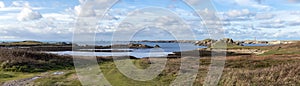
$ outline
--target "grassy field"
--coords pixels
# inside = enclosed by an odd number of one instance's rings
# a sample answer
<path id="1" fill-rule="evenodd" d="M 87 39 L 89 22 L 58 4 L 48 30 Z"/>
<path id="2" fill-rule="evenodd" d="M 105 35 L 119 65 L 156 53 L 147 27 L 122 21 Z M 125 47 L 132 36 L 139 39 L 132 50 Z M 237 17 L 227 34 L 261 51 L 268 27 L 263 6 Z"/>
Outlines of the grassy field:
<path id="1" fill-rule="evenodd" d="M 270 48 L 268 49 L 269 51 L 261 55 L 287 55 L 300 54 L 300 42 L 291 44 L 280 45 L 268 47 Z"/>
<path id="2" fill-rule="evenodd" d="M 228 57 L 226 63 L 225 68 L 223 74 L 219 83 L 220 86 L 227 85 L 253 85 L 251 86 L 260 85 L 300 85 L 300 73 L 297 71 L 300 71 L 300 57 L 291 57 L 287 58 L 280 56 L 276 56 L 268 57 L 270 56 L 260 57 L 254 56 L 252 57 Z M 110 61 L 101 63 L 99 65 L 103 73 L 108 81 L 114 86 L 144 85 L 147 86 L 162 86 L 169 85 L 176 77 L 179 69 L 180 63 L 180 59 L 169 59 L 167 64 L 163 72 L 158 76 L 154 79 L 149 81 L 136 81 L 125 76 L 117 69 L 114 63 Z M 35 84 L 56 85 L 78 85 L 79 81 L 76 77 L 74 70 L 69 70 L 63 75 L 55 76 L 51 76 L 39 79 L 34 82 Z M 210 62 L 210 58 L 201 58 L 200 61 L 201 62 L 199 72 L 194 84 L 195 86 L 202 85 L 204 83 Z M 147 60 L 132 60 L 135 65 L 141 69 L 145 68 L 149 65 Z"/>
<path id="3" fill-rule="evenodd" d="M 29 78 L 39 75 L 39 73 L 31 73 L 17 72 L 2 71 L 0 71 L 0 83 L 3 83 L 7 81 L 16 80 L 27 78 Z"/>
<path id="4" fill-rule="evenodd" d="M 226 63 L 223 75 L 220 81 L 219 85 L 279 85 L 277 84 L 286 85 L 300 85 L 299 79 L 300 79 L 299 75 L 300 67 L 300 58 L 271 57 L 253 57 L 246 59 L 243 57 L 228 57 Z M 122 75 L 115 66 L 113 62 L 106 62 L 99 64 L 100 67 L 103 73 L 111 84 L 115 86 L 141 85 L 152 86 L 156 86 L 167 85 L 174 80 L 179 69 L 178 69 L 180 61 L 179 59 L 171 59 L 168 63 L 165 69 L 159 76 L 152 80 L 148 81 L 136 81 L 126 77 L 126 76 Z M 73 86 L 81 84 L 77 78 L 75 70 L 57 70 L 60 71 L 64 71 L 64 74 L 60 75 L 49 75 L 45 77 L 38 79 L 31 83 L 37 85 L 68 85 Z M 194 85 L 203 85 L 208 69 L 207 69 L 210 63 L 210 58 L 202 58 L 200 61 L 201 63 L 198 75 Z M 6 80 L 11 80 L 31 77 L 39 74 L 33 73 L 26 73 L 6 72 L 6 74 L 12 75 L 15 77 L 1 77 L 1 81 Z M 138 67 L 142 68 L 148 65 L 147 63 L 141 60 L 133 60 Z"/>
<path id="5" fill-rule="evenodd" d="M 26 41 L 11 42 L 4 42 L 0 43 L 0 46 L 9 47 L 24 46 L 67 46 L 65 45 L 71 46 L 72 44 L 64 42 L 62 42 L 50 43 L 37 41 L 28 40 Z"/>
<path id="6" fill-rule="evenodd" d="M 294 44 L 273 46 L 267 47 L 268 51 L 260 55 L 252 55 L 230 56 L 226 57 L 226 63 L 224 69 L 223 74 L 218 84 L 219 86 L 238 85 L 258 86 L 265 85 L 289 85 L 300 86 L 300 64 L 299 43 L 298 44 Z M 72 59 L 67 56 L 61 56 L 21 50 L 13 50 L 1 49 L 0 56 L 1 69 L 0 74 L 0 80 L 2 84 L 6 81 L 17 80 L 27 78 L 31 78 L 35 76 L 41 76 L 41 78 L 35 80 L 27 84 L 30 85 L 42 85 L 51 86 L 55 85 L 72 86 L 80 86 L 80 82 L 77 77 L 76 73 L 72 64 Z M 113 86 L 143 85 L 148 86 L 160 86 L 169 85 L 177 76 L 180 66 L 181 58 L 169 58 L 167 63 L 162 73 L 152 80 L 148 81 L 137 81 L 129 78 L 122 74 L 117 68 L 110 58 L 99 58 L 99 66 L 102 71 L 104 75 Z M 205 81 L 209 66 L 211 63 L 211 57 L 204 57 L 199 60 L 200 64 L 198 74 L 196 79 L 193 85 L 203 85 L 204 81 Z M 144 58 L 145 59 L 132 59 L 133 62 L 138 68 L 143 69 L 147 68 L 151 64 L 148 59 Z M 55 72 L 63 72 L 63 74 L 52 74 Z"/>

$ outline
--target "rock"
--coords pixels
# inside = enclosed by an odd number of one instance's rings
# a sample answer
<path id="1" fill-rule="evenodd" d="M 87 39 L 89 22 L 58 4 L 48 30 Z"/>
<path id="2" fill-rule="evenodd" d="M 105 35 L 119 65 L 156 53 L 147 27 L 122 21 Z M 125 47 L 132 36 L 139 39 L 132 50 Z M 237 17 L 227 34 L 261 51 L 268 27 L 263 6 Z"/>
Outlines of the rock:
<path id="1" fill-rule="evenodd" d="M 234 45 L 244 46 L 242 42 L 234 42 Z"/>
<path id="2" fill-rule="evenodd" d="M 154 47 L 142 44 L 134 44 L 132 43 L 127 46 L 130 48 L 154 48 Z"/>
<path id="3" fill-rule="evenodd" d="M 159 45 L 155 45 L 154 48 L 160 48 L 160 46 Z"/>
<path id="4" fill-rule="evenodd" d="M 52 74 L 56 75 L 60 75 L 65 73 L 63 72 L 55 72 Z"/>
<path id="5" fill-rule="evenodd" d="M 229 45 L 234 45 L 243 46 L 243 43 L 241 42 L 236 42 L 232 40 L 234 39 L 228 38 L 223 38 L 225 39 L 217 40 L 209 39 L 205 39 L 201 41 L 196 41 L 195 45 L 202 46 L 208 46 L 208 47 L 217 42 L 218 41 L 222 41 Z"/>
<path id="6" fill-rule="evenodd" d="M 230 38 L 225 38 L 221 40 L 228 44 L 233 44 L 235 42 Z"/>
<path id="7" fill-rule="evenodd" d="M 195 45 L 202 46 L 210 46 L 215 42 L 218 40 L 209 39 L 205 39 L 201 41 L 196 41 Z"/>

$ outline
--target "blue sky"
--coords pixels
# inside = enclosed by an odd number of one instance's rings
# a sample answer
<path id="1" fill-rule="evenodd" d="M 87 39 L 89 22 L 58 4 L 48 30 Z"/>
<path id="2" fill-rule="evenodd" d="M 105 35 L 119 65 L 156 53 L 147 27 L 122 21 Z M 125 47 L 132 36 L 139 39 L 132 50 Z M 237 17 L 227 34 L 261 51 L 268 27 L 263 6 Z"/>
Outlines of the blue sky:
<path id="1" fill-rule="evenodd" d="M 160 23 L 165 24 L 163 29 L 156 27 L 147 28 L 145 27 L 140 27 L 138 32 L 131 38 L 137 40 L 174 40 L 172 33 L 175 33 L 181 34 L 178 39 L 182 40 L 187 39 L 189 40 L 194 39 L 190 34 L 184 34 L 185 29 L 177 27 L 182 26 L 180 22 L 173 22 L 176 20 L 176 16 L 184 21 L 195 35 L 196 40 L 204 39 L 209 37 L 204 26 L 201 23 L 201 19 L 195 12 L 206 14 L 215 14 L 222 22 L 225 36 L 237 40 L 251 40 L 255 37 L 259 40 L 300 40 L 300 0 L 212 0 L 217 11 L 213 12 L 205 9 L 194 11 L 191 7 L 179 0 L 121 0 L 110 10 L 106 14 L 103 21 L 97 21 L 99 25 L 95 26 L 97 35 L 97 40 L 110 40 L 115 33 L 127 34 L 132 33 L 133 29 L 118 28 L 118 25 L 123 23 L 128 19 L 142 19 L 146 20 L 138 22 L 148 22 L 146 24 L 152 24 L 148 21 L 161 21 Z M 83 14 L 81 10 L 84 5 L 83 2 L 87 0 L 1 0 L 0 1 L 0 41 L 19 40 L 30 40 L 53 41 L 72 41 L 73 31 L 79 14 Z M 97 6 L 102 6 L 102 4 L 96 4 L 93 8 L 88 10 L 84 9 L 84 11 L 91 16 L 97 16 Z M 150 9 L 140 9 L 148 6 L 164 8 L 162 10 Z M 140 25 L 136 22 L 128 21 L 132 23 L 126 25 Z M 202 3 L 195 0 L 190 0 L 191 2 Z M 169 25 L 166 24 L 176 24 L 179 26 Z"/>

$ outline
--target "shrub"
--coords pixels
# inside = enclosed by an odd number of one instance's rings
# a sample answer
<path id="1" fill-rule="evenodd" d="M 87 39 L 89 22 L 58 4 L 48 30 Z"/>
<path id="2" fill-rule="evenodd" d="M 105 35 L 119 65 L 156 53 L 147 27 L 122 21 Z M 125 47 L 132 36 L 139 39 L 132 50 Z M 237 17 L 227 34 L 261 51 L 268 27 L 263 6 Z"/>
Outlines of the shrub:
<path id="1" fill-rule="evenodd" d="M 5 71 L 22 72 L 43 72 L 48 70 L 67 69 L 72 68 L 73 66 L 73 60 L 71 56 L 62 56 L 51 54 L 42 53 L 38 52 L 22 50 L 18 49 L 0 49 L 0 60 L 1 66 L 0 64 L 0 69 Z"/>

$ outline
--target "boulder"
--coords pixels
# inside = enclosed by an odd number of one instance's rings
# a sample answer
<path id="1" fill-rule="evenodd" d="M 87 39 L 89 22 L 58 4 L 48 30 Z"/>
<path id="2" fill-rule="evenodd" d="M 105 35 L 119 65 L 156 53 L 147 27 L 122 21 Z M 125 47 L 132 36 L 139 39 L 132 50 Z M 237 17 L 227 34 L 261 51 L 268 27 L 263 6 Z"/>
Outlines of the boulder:
<path id="1" fill-rule="evenodd" d="M 229 38 L 225 38 L 221 40 L 228 44 L 233 44 L 234 43 L 233 39 Z"/>
<path id="2" fill-rule="evenodd" d="M 160 46 L 159 45 L 155 45 L 154 48 L 160 48 Z"/>

